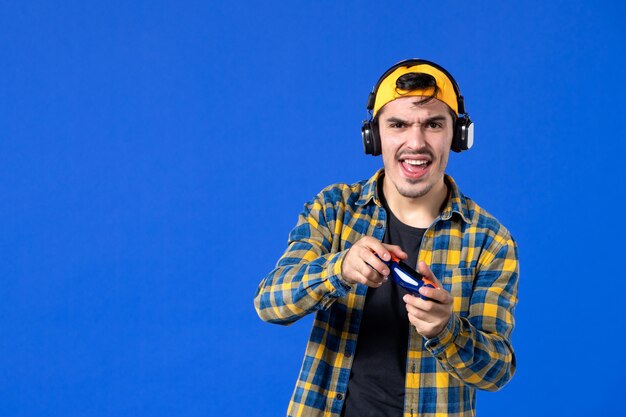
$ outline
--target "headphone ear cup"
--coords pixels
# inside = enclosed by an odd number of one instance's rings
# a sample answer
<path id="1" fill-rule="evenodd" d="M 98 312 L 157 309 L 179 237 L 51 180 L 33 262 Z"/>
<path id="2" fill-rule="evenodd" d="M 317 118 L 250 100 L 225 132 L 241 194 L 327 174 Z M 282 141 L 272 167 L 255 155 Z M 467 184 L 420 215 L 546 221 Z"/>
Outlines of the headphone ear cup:
<path id="1" fill-rule="evenodd" d="M 455 124 L 454 133 L 452 143 L 451 150 L 455 152 L 459 152 L 470 149 L 473 145 L 474 139 L 474 127 L 472 122 L 467 115 L 463 115 L 458 118 Z"/>
<path id="2" fill-rule="evenodd" d="M 378 128 L 375 122 L 369 121 L 364 121 L 362 127 L 361 131 L 364 149 L 365 154 L 376 156 L 381 154 L 381 150 L 380 139 L 378 132 Z"/>

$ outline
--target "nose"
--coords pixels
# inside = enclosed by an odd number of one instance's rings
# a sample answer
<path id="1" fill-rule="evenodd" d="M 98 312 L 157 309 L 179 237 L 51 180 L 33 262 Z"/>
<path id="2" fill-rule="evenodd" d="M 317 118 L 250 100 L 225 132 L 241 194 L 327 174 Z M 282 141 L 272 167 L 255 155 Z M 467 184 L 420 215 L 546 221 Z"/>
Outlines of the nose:
<path id="1" fill-rule="evenodd" d="M 405 143 L 408 148 L 418 150 L 423 148 L 426 146 L 425 133 L 422 128 L 422 127 L 419 123 L 415 123 L 405 132 L 407 133 Z"/>

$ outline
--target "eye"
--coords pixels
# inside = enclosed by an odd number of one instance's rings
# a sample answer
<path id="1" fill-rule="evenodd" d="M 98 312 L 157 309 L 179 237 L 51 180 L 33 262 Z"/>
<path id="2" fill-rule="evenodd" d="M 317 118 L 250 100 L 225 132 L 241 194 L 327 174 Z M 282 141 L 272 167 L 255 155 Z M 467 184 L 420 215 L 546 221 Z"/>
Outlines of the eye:
<path id="1" fill-rule="evenodd" d="M 400 121 L 396 121 L 389 124 L 389 127 L 396 129 L 400 129 L 405 127 L 406 125 L 405 123 Z"/>
<path id="2" fill-rule="evenodd" d="M 443 126 L 444 125 L 440 122 L 434 121 L 430 121 L 427 123 L 427 127 L 431 129 L 441 129 Z"/>

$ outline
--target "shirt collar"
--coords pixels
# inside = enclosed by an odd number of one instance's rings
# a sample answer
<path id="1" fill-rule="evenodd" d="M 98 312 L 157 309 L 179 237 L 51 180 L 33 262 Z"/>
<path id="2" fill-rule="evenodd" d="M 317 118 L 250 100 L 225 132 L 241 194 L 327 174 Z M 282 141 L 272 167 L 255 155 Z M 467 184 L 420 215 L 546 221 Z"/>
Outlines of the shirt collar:
<path id="1" fill-rule="evenodd" d="M 356 204 L 357 206 L 361 206 L 366 204 L 373 200 L 376 205 L 383 206 L 377 194 L 377 185 L 379 181 L 382 177 L 384 173 L 384 169 L 380 169 L 365 183 L 361 190 L 360 197 Z"/>
<path id="2" fill-rule="evenodd" d="M 466 197 L 460 191 L 456 183 L 451 176 L 446 174 L 443 179 L 448 187 L 448 196 L 446 203 L 440 216 L 441 220 L 448 220 L 452 217 L 453 213 L 458 213 L 465 223 L 472 224 Z M 355 203 L 358 207 L 367 204 L 372 201 L 377 205 L 383 207 L 377 192 L 377 185 L 384 175 L 384 169 L 380 169 L 365 183 L 361 191 L 359 200 Z"/>
<path id="3" fill-rule="evenodd" d="M 448 187 L 448 198 L 445 206 L 440 216 L 444 220 L 449 220 L 452 216 L 453 213 L 458 213 L 466 224 L 472 224 L 468 206 L 467 199 L 460 191 L 456 183 L 451 176 L 445 174 L 444 179 Z"/>

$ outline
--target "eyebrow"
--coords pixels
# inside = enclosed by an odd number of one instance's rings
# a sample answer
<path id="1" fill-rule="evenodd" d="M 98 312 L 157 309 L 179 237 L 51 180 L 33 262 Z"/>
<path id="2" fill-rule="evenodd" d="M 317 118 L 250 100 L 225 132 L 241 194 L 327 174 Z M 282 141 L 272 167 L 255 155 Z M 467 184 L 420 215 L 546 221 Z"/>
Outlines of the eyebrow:
<path id="1" fill-rule="evenodd" d="M 429 118 L 425 119 L 423 123 L 446 121 L 447 119 L 445 115 L 436 115 Z M 393 117 L 386 118 L 385 121 L 387 123 L 407 123 L 407 121 L 397 117 L 391 116 Z"/>

